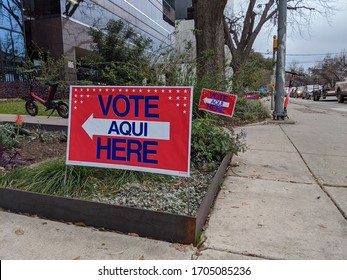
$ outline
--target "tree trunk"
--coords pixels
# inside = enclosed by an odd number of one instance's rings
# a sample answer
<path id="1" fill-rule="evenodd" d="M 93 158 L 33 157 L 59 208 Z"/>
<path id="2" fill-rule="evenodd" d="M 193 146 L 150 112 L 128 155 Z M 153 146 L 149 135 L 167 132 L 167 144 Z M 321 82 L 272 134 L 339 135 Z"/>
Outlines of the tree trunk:
<path id="1" fill-rule="evenodd" d="M 244 92 L 244 88 L 248 86 L 246 85 L 244 85 L 243 64 L 241 63 L 232 63 L 233 77 L 232 82 L 233 88 L 232 86 L 233 93 L 238 95 L 243 93 Z"/>
<path id="2" fill-rule="evenodd" d="M 207 0 L 193 0 L 195 27 L 195 31 L 197 55 L 197 76 L 199 84 L 206 85 L 211 85 L 212 80 L 214 84 L 219 83 L 225 79 L 225 64 L 224 45 L 225 41 L 224 36 L 223 19 L 223 15 L 227 0 L 217 0 L 213 1 Z"/>

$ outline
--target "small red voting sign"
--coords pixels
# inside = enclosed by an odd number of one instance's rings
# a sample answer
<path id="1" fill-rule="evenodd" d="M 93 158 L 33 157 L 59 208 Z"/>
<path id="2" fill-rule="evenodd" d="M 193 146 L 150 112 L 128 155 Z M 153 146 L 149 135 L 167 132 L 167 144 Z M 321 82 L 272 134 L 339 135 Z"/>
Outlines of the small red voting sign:
<path id="1" fill-rule="evenodd" d="M 142 171 L 180 176 L 188 177 L 190 172 L 190 149 L 191 141 L 192 97 L 193 91 L 191 87 L 128 87 L 106 86 L 70 86 L 70 111 L 68 137 L 68 145 L 66 163 L 70 165 L 77 165 L 112 168 Z"/>
<path id="2" fill-rule="evenodd" d="M 199 108 L 199 109 L 208 111 L 212 113 L 223 115 L 225 115 L 231 117 L 233 116 L 234 110 L 236 104 L 237 96 L 235 95 L 230 94 L 222 92 L 207 89 L 203 89 L 200 97 Z"/>

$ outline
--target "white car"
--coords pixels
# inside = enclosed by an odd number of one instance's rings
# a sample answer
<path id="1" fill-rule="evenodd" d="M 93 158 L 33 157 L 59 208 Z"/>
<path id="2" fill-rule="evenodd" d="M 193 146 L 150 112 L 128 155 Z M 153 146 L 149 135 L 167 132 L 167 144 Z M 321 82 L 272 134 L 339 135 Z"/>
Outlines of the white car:
<path id="1" fill-rule="evenodd" d="M 318 90 L 318 91 L 322 89 L 322 86 L 317 84 L 313 85 L 306 85 L 304 88 L 304 90 L 302 98 L 311 99 L 313 95 L 313 92 Z"/>

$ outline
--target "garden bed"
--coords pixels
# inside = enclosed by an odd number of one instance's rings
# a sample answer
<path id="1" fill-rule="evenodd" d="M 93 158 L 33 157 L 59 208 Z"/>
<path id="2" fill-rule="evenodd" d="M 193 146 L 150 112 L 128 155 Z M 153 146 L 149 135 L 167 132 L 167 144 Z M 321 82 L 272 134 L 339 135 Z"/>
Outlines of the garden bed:
<path id="1" fill-rule="evenodd" d="M 110 204 L 71 198 L 43 194 L 7 188 L 0 188 L 0 207 L 7 210 L 17 213 L 25 213 L 56 220 L 75 223 L 81 225 L 92 226 L 100 229 L 117 231 L 125 233 L 135 233 L 142 237 L 152 238 L 176 243 L 187 244 L 196 244 L 196 243 L 207 218 L 216 195 L 219 191 L 221 182 L 232 157 L 231 153 L 224 158 L 207 190 L 207 191 L 195 215 L 175 214 Z"/>
<path id="2" fill-rule="evenodd" d="M 20 135 L 16 127 L 12 126 L 12 136 L 6 139 L 2 134 L 2 149 L 0 149 L 0 164 L 4 175 L 0 183 L 0 208 L 17 213 L 25 213 L 51 219 L 109 230 L 135 234 L 146 237 L 185 244 L 195 244 L 206 220 L 228 165 L 231 159 L 232 152 L 226 156 L 218 168 L 192 169 L 190 178 L 157 175 L 149 173 L 102 169 L 83 167 L 66 166 L 63 160 L 66 150 L 66 134 L 63 130 L 53 132 L 31 127 L 24 128 Z M 126 177 L 125 183 L 118 183 L 117 187 L 111 186 L 115 177 Z M 87 175 L 86 181 L 80 181 L 80 174 Z M 98 181 L 108 176 L 112 181 Z M 2 131 L 11 129 L 7 125 L 2 127 Z M 5 148 L 4 144 L 11 144 L 15 147 Z M 63 184 L 65 172 L 68 183 Z M 141 180 L 131 180 L 132 175 Z M 44 174 L 37 179 L 37 173 Z M 77 173 L 78 181 L 74 181 Z M 61 159 L 51 160 L 57 157 Z M 33 186 L 27 187 L 33 182 Z"/>

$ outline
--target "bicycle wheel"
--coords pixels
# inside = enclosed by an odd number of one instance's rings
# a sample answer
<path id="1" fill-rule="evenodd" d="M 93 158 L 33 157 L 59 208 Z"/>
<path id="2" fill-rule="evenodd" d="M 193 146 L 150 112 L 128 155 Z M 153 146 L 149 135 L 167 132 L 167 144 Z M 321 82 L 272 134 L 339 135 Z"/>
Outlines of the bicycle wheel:
<path id="1" fill-rule="evenodd" d="M 68 104 L 62 101 L 59 101 L 57 105 L 57 111 L 60 117 L 61 116 L 63 118 L 68 118 L 69 114 L 69 108 Z"/>
<path id="2" fill-rule="evenodd" d="M 35 101 L 31 100 L 28 100 L 25 104 L 25 108 L 28 114 L 32 116 L 36 116 L 38 113 L 38 106 Z"/>

